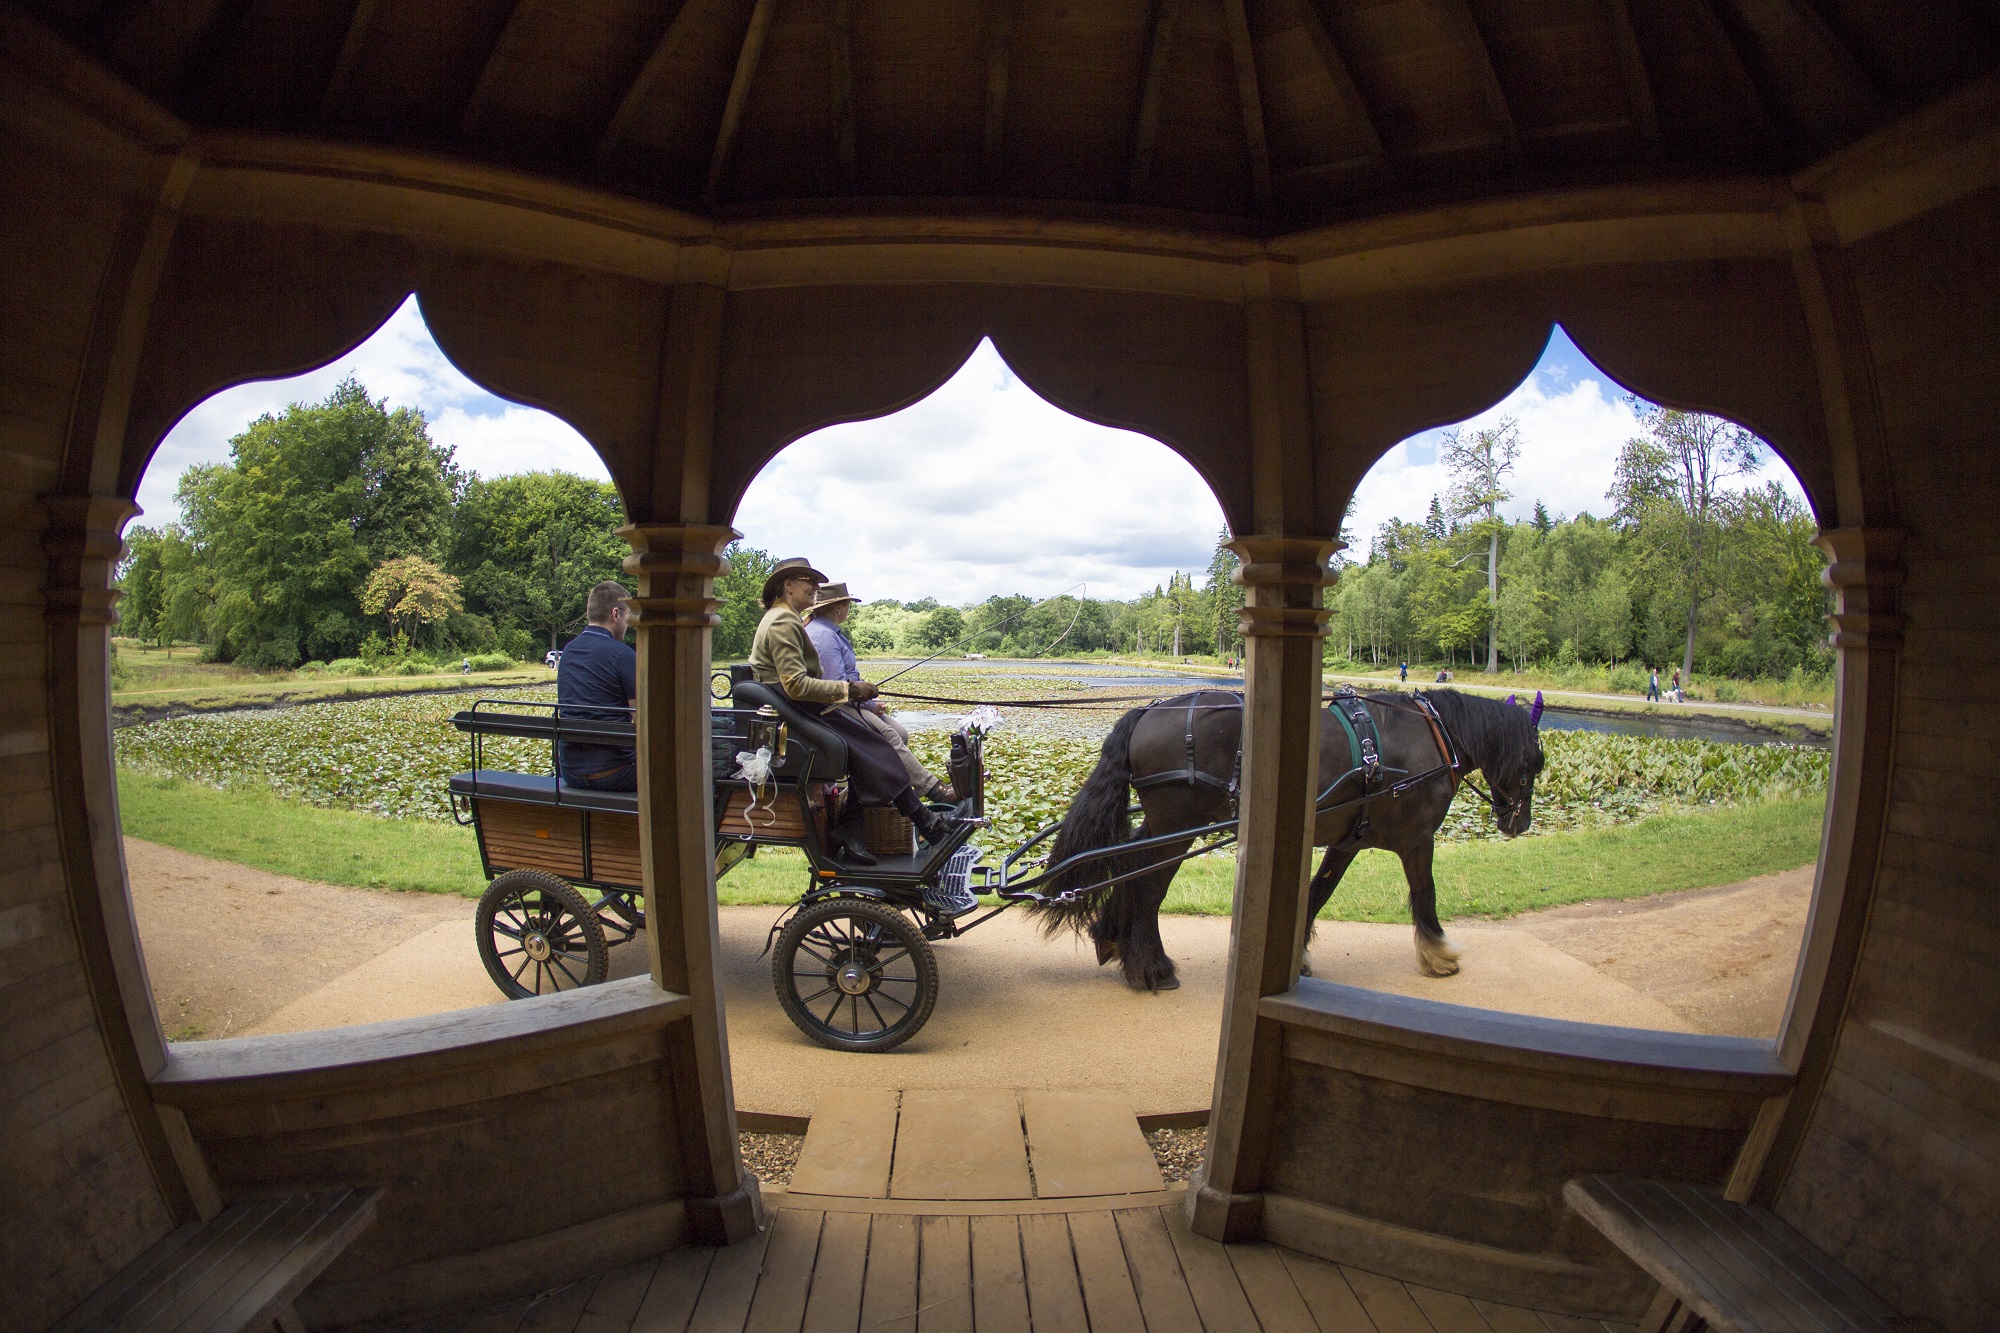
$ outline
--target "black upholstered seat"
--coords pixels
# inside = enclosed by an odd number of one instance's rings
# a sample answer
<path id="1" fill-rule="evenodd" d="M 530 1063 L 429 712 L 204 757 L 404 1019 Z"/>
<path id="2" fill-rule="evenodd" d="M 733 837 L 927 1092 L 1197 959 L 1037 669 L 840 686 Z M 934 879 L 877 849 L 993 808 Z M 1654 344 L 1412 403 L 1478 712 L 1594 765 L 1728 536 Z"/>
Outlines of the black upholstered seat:
<path id="1" fill-rule="evenodd" d="M 449 779 L 449 789 L 454 796 L 478 797 L 547 805 L 560 805 L 602 811 L 637 814 L 637 792 L 611 792 L 580 789 L 565 783 L 558 788 L 557 780 L 551 775 L 537 775 L 489 769 L 457 773 Z"/>

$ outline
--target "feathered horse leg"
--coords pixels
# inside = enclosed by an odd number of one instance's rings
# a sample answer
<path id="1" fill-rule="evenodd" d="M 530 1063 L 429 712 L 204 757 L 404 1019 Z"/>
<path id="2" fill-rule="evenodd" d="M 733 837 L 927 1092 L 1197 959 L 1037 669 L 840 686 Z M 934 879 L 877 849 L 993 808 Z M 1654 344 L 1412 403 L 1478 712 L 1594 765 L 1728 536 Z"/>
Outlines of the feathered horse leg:
<path id="1" fill-rule="evenodd" d="M 1428 975 L 1442 977 L 1454 975 L 1460 970 L 1459 954 L 1447 941 L 1436 911 L 1436 890 L 1433 872 L 1434 843 L 1428 839 L 1411 848 L 1399 852 L 1407 879 L 1420 970 Z"/>

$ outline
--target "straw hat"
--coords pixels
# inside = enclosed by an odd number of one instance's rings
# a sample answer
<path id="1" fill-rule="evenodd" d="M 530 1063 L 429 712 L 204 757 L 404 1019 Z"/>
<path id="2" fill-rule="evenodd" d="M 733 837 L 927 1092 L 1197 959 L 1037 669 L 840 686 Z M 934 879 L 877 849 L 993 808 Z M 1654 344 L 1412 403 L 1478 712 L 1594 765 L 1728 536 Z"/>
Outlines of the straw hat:
<path id="1" fill-rule="evenodd" d="M 781 560 L 773 567 L 762 586 L 761 601 L 767 607 L 773 603 L 785 581 L 795 577 L 808 577 L 817 585 L 824 585 L 828 581 L 825 575 L 811 566 L 808 560 L 802 557 L 794 557 Z"/>
<path id="2" fill-rule="evenodd" d="M 840 583 L 826 583 L 816 590 L 814 603 L 807 615 L 814 615 L 826 608 L 845 602 L 856 602 L 858 599 L 850 595 L 844 582 Z"/>

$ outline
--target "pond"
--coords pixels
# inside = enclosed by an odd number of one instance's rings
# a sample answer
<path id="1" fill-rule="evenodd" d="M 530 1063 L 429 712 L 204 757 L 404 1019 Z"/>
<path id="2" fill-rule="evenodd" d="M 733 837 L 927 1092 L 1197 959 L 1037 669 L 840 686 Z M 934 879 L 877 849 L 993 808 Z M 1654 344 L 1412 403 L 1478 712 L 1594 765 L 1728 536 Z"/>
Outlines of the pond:
<path id="1" fill-rule="evenodd" d="M 1552 707 L 1545 710 L 1542 725 L 1552 730 L 1581 731 L 1671 739 L 1694 739 L 1733 744 L 1800 744 L 1826 749 L 1831 744 L 1828 736 L 1802 729 L 1786 735 L 1724 717 L 1697 713 L 1686 714 L 1594 712 Z M 1076 665 L 1004 659 L 940 662 L 954 671 L 972 673 L 990 669 L 1013 680 L 1044 680 L 1069 683 L 1107 692 L 1157 692 L 1163 695 L 1197 689 L 1242 690 L 1241 674 L 1200 674 L 1185 672 L 1134 673 L 1131 667 Z M 948 729 L 957 725 L 960 712 L 898 709 L 898 716 L 906 726 L 921 730 Z M 1103 728 L 1107 729 L 1114 716 L 1108 714 Z"/>

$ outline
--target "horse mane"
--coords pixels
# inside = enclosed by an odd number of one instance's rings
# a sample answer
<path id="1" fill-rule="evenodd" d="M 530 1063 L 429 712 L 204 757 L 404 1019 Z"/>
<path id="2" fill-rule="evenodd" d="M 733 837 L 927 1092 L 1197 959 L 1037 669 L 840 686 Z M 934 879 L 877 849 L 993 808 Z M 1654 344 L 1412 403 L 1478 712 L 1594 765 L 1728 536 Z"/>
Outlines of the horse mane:
<path id="1" fill-rule="evenodd" d="M 1449 689 L 1423 690 L 1459 748 L 1462 757 L 1472 766 L 1511 774 L 1538 745 L 1537 729 L 1528 709 L 1490 698 Z"/>

